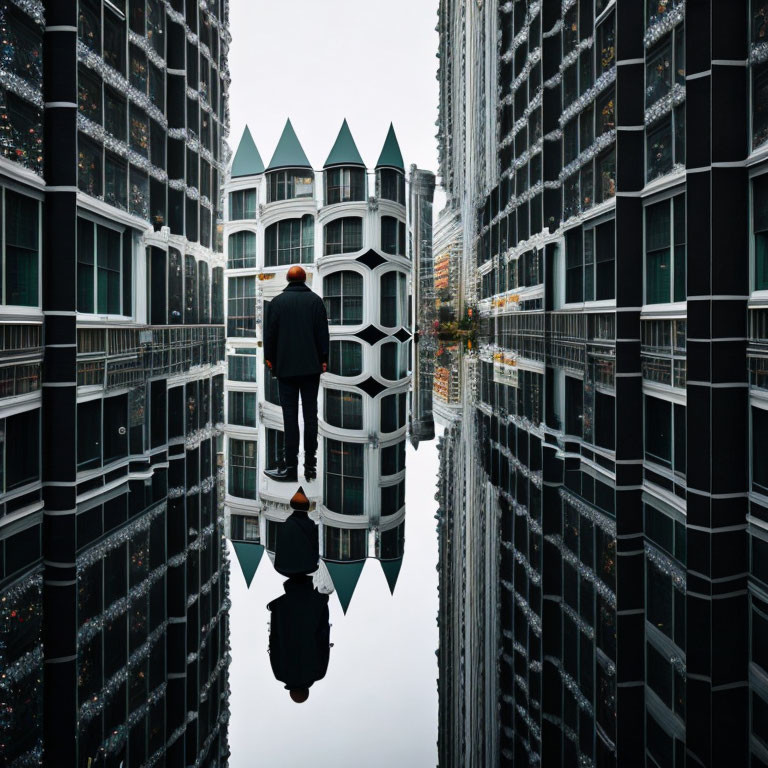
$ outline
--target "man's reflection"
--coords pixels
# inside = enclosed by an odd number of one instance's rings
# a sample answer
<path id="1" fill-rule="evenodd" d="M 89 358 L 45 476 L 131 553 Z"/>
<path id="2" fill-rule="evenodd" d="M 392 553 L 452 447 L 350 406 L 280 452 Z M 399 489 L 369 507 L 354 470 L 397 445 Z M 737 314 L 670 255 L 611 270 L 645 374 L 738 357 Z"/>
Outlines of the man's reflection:
<path id="1" fill-rule="evenodd" d="M 278 528 L 276 539 L 274 568 L 281 574 L 289 577 L 283 584 L 284 594 L 272 601 L 267 606 L 271 613 L 269 645 L 270 661 L 275 678 L 284 683 L 295 703 L 303 703 L 309 696 L 309 687 L 325 676 L 329 662 L 330 642 L 328 595 L 320 593 L 314 588 L 310 574 L 317 570 L 319 562 L 319 544 L 317 527 L 308 516 L 309 502 L 301 487 L 289 502 L 293 512 Z"/>
<path id="2" fill-rule="evenodd" d="M 271 666 L 276 679 L 284 683 L 294 703 L 302 703 L 308 699 L 310 686 L 325 676 L 329 662 L 330 644 L 330 632 L 328 596 L 316 591 L 309 576 L 301 575 L 287 579 L 284 583 L 284 594 L 268 604 L 271 615 L 269 649 Z"/>

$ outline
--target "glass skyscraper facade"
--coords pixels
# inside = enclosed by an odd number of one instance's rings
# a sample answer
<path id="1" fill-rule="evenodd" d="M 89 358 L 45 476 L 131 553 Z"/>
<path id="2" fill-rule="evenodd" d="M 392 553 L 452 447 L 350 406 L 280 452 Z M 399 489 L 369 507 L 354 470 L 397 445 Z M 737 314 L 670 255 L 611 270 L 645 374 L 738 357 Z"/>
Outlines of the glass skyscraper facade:
<path id="1" fill-rule="evenodd" d="M 478 344 L 457 364 L 465 382 L 461 420 L 445 433 L 439 528 L 444 553 L 463 537 L 468 556 L 441 563 L 441 600 L 467 629 L 459 634 L 441 620 L 441 699 L 440 764 L 582 766 L 768 765 L 766 646 L 768 525 L 765 473 L 766 293 L 762 215 L 766 177 L 766 2 L 697 3 L 614 0 L 440 2 L 440 170 L 449 200 L 440 220 L 461 222 L 463 299 L 474 314 Z M 486 619 L 481 633 L 472 612 Z"/>
<path id="2" fill-rule="evenodd" d="M 224 368 L 223 261 L 218 234 L 222 214 L 219 190 L 226 163 L 228 3 L 191 0 L 15 0 L 1 4 L 0 115 L 2 226 L 0 441 L 0 665 L 3 669 L 0 762 L 8 766 L 173 765 L 219 766 L 226 762 L 228 705 L 227 563 L 221 537 L 220 470 Z"/>

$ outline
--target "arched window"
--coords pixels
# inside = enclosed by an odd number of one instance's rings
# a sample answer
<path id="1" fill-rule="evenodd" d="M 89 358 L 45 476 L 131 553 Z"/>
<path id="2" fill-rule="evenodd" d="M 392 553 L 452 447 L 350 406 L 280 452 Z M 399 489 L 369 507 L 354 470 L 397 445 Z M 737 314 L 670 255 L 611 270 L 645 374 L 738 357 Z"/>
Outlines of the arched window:
<path id="1" fill-rule="evenodd" d="M 328 372 L 342 376 L 356 376 L 362 374 L 362 346 L 359 342 L 347 340 L 331 340 L 329 354 Z"/>
<path id="2" fill-rule="evenodd" d="M 392 271 L 382 274 L 380 281 L 380 324 L 386 327 L 395 327 L 407 324 L 407 287 L 405 274 L 399 272 Z"/>
<path id="3" fill-rule="evenodd" d="M 354 325 L 362 323 L 363 313 L 363 278 L 359 273 L 350 271 L 340 271 L 327 276 L 323 280 L 323 294 L 330 325 Z"/>
<path id="4" fill-rule="evenodd" d="M 362 395 L 354 392 L 330 389 L 325 389 L 325 399 L 324 418 L 329 425 L 346 429 L 362 429 L 363 424 L 362 409 Z"/>
<path id="5" fill-rule="evenodd" d="M 312 197 L 314 193 L 313 187 L 314 179 L 312 169 L 290 169 L 275 171 L 268 174 L 268 202 L 292 199 Z"/>
<path id="6" fill-rule="evenodd" d="M 324 504 L 330 511 L 347 515 L 359 515 L 364 513 L 364 477 L 363 444 L 338 441 L 326 438 L 325 443 L 325 471 Z"/>
<path id="7" fill-rule="evenodd" d="M 392 169 L 383 168 L 377 171 L 377 179 L 378 195 L 380 199 L 390 200 L 403 205 L 405 204 L 405 178 L 402 172 Z"/>
<path id="8" fill-rule="evenodd" d="M 198 292 L 196 263 L 194 257 L 190 255 L 185 255 L 185 291 L 184 324 L 194 324 L 198 323 Z"/>
<path id="9" fill-rule="evenodd" d="M 383 378 L 394 381 L 403 378 L 407 375 L 408 363 L 408 349 L 407 345 L 396 341 L 391 341 L 382 344 L 380 356 L 380 373 Z"/>
<path id="10" fill-rule="evenodd" d="M 405 504 L 405 482 L 402 480 L 393 485 L 381 487 L 381 515 L 384 516 L 392 515 L 398 512 Z"/>
<path id="11" fill-rule="evenodd" d="M 325 171 L 325 186 L 326 190 L 325 199 L 326 205 L 337 203 L 355 201 L 365 201 L 365 170 L 361 168 L 333 168 Z"/>
<path id="12" fill-rule="evenodd" d="M 247 231 L 239 231 L 231 234 L 229 238 L 228 247 L 228 267 L 232 269 L 256 267 L 256 237 L 255 233 Z"/>
<path id="13" fill-rule="evenodd" d="M 406 256 L 406 228 L 404 223 L 393 217 L 386 216 L 382 216 L 381 221 L 381 250 L 387 254 Z"/>
<path id="14" fill-rule="evenodd" d="M 229 217 L 232 221 L 237 220 L 254 219 L 256 215 L 256 188 L 240 190 L 230 193 L 230 213 Z"/>
<path id="15" fill-rule="evenodd" d="M 381 418 L 380 431 L 384 433 L 393 432 L 405 426 L 406 418 L 406 401 L 407 393 L 396 393 L 382 397 L 380 405 L 380 414 Z"/>
<path id="16" fill-rule="evenodd" d="M 314 216 L 306 215 L 300 218 L 282 220 L 268 227 L 265 232 L 265 266 L 271 267 L 302 263 L 312 263 L 314 259 Z"/>
<path id="17" fill-rule="evenodd" d="M 354 252 L 362 249 L 363 237 L 362 217 L 345 217 L 333 221 L 327 224 L 324 229 L 324 255 L 334 255 Z"/>

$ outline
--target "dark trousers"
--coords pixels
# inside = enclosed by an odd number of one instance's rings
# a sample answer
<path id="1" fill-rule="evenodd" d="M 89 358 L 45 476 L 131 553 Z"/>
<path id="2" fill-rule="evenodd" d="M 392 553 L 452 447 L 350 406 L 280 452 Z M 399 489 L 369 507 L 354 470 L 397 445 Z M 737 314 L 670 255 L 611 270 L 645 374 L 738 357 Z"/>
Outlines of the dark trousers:
<path id="1" fill-rule="evenodd" d="M 284 461 L 287 466 L 297 466 L 298 461 L 299 443 L 298 401 L 301 394 L 302 409 L 304 422 L 304 448 L 305 456 L 315 457 L 317 448 L 318 421 L 317 410 L 317 401 L 319 386 L 320 374 L 298 377 L 283 377 L 278 380 L 280 402 L 283 414 L 284 430 Z"/>

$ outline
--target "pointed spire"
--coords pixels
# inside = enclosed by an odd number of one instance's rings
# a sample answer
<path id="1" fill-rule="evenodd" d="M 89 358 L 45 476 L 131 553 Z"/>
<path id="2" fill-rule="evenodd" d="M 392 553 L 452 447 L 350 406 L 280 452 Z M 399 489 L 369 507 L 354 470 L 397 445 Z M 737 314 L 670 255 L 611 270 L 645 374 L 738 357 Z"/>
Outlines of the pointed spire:
<path id="1" fill-rule="evenodd" d="M 346 614 L 354 592 L 362 571 L 365 564 L 365 559 L 360 561 L 344 562 L 336 562 L 324 561 L 327 567 L 330 576 L 339 599 L 343 612 Z"/>
<path id="2" fill-rule="evenodd" d="M 336 165 L 354 165 L 365 166 L 351 133 L 346 119 L 344 119 L 334 145 L 324 166 L 325 168 Z"/>
<path id="3" fill-rule="evenodd" d="M 392 167 L 404 171 L 404 163 L 398 141 L 396 137 L 393 125 L 391 124 L 382 150 L 375 168 L 384 167 Z"/>
<path id="4" fill-rule="evenodd" d="M 312 168 L 297 137 L 289 118 L 286 123 L 277 146 L 267 169 L 269 171 L 289 167 Z"/>
<path id="5" fill-rule="evenodd" d="M 380 562 L 390 589 L 391 594 L 393 595 L 402 564 L 403 558 L 399 558 L 390 560 L 380 560 Z"/>
<path id="6" fill-rule="evenodd" d="M 300 486 L 296 492 L 291 498 L 289 502 L 291 509 L 299 511 L 305 511 L 309 510 L 310 504 L 302 486 Z"/>
<path id="7" fill-rule="evenodd" d="M 247 125 L 246 125 L 232 164 L 231 171 L 231 178 L 262 174 L 264 171 L 264 164 Z"/>
<path id="8" fill-rule="evenodd" d="M 249 588 L 260 562 L 264 552 L 264 546 L 253 542 L 239 542 L 232 542 L 232 543 L 247 585 Z"/>

